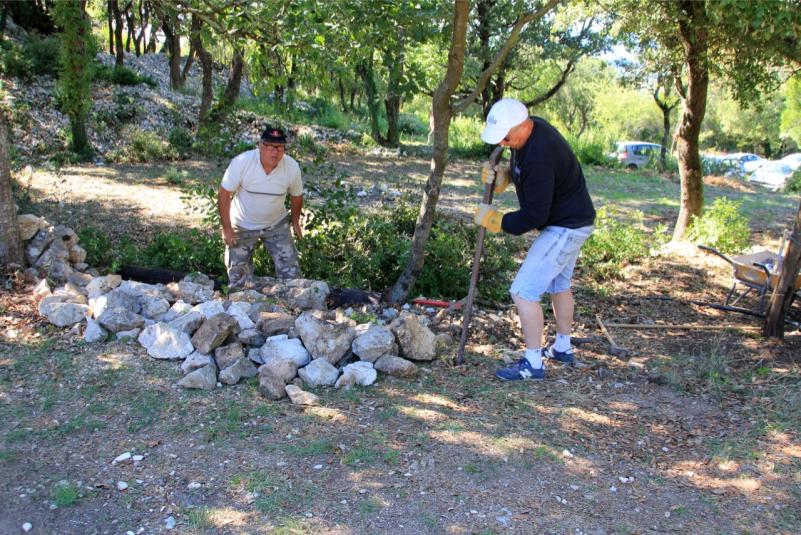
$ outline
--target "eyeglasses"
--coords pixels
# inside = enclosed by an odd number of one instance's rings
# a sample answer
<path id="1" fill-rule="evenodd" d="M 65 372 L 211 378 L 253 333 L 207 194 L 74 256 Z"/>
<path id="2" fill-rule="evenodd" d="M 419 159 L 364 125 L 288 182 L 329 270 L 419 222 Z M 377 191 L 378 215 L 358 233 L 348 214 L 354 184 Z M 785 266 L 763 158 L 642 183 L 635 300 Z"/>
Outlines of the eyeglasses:
<path id="1" fill-rule="evenodd" d="M 273 150 L 277 152 L 281 152 L 285 150 L 285 146 L 282 144 L 268 144 L 264 142 L 260 142 L 260 145 L 267 150 Z"/>

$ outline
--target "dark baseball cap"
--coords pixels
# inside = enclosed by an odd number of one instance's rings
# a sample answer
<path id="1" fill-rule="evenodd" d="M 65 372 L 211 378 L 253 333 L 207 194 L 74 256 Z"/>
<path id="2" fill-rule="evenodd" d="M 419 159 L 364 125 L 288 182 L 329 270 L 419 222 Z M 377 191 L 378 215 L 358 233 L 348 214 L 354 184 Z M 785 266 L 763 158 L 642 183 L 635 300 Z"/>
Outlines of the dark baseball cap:
<path id="1" fill-rule="evenodd" d="M 285 144 L 287 140 L 285 132 L 281 128 L 267 125 L 265 129 L 261 135 L 261 141 L 273 143 L 280 143 Z"/>

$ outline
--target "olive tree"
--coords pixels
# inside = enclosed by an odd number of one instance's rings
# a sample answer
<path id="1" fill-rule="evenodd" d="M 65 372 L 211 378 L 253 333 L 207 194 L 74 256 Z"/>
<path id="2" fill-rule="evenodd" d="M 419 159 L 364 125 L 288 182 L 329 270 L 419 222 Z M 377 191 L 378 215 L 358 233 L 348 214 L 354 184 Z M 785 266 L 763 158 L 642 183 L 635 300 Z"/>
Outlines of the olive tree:
<path id="1" fill-rule="evenodd" d="M 60 60 L 61 70 L 58 82 L 58 92 L 63 112 L 69 117 L 71 129 L 71 150 L 85 158 L 89 158 L 92 152 L 87 133 L 87 116 L 91 106 L 91 65 L 95 52 L 95 45 L 91 29 L 91 24 L 85 10 L 86 0 L 58 0 L 54 7 L 54 14 L 57 24 L 63 29 L 60 35 L 62 43 Z"/>

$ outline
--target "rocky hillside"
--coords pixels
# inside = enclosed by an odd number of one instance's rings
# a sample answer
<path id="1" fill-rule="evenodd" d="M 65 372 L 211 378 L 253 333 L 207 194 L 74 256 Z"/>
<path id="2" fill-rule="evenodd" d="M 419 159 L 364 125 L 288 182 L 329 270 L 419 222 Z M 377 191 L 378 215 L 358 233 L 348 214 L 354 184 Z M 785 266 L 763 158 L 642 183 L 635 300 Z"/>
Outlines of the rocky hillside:
<path id="1" fill-rule="evenodd" d="M 138 74 L 156 81 L 155 87 L 143 83 L 136 85 L 118 85 L 105 82 L 95 82 L 92 89 L 93 102 L 88 124 L 91 143 L 96 155 L 96 163 L 115 160 L 115 156 L 140 132 L 155 134 L 166 146 L 170 132 L 177 128 L 185 129 L 192 136 L 196 130 L 200 99 L 200 71 L 196 64 L 192 66 L 184 90 L 178 91 L 170 90 L 168 58 L 161 54 L 150 54 L 139 57 L 127 53 L 124 65 Z M 15 79 L 5 80 L 8 91 L 7 100 L 13 112 L 11 142 L 19 158 L 36 160 L 45 159 L 65 149 L 68 144 L 69 120 L 57 107 L 56 80 L 49 76 L 41 76 L 30 82 Z M 284 123 L 291 135 L 310 135 L 319 140 L 340 139 L 345 135 L 337 131 L 320 127 L 297 127 L 286 123 L 277 117 L 265 117 L 254 113 L 238 110 L 231 114 L 220 128 L 220 138 L 229 150 L 243 143 L 253 143 L 267 122 Z M 214 77 L 215 91 L 225 84 L 227 73 L 219 68 Z M 97 59 L 103 65 L 114 66 L 114 57 L 108 54 L 98 54 Z M 247 98 L 252 96 L 249 82 L 243 80 L 240 98 Z"/>

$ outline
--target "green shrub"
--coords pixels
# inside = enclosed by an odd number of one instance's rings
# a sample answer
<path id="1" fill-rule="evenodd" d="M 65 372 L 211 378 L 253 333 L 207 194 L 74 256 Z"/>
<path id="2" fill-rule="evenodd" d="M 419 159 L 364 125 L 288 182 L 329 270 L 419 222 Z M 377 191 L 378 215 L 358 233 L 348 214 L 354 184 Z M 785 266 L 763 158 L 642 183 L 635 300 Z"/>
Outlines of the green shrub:
<path id="1" fill-rule="evenodd" d="M 402 133 L 415 136 L 425 136 L 428 132 L 428 125 L 421 119 L 417 115 L 408 113 L 401 113 L 399 117 L 399 131 Z"/>
<path id="2" fill-rule="evenodd" d="M 164 178 L 167 183 L 173 185 L 180 185 L 184 183 L 188 175 L 187 170 L 180 171 L 174 167 L 169 167 L 165 172 Z"/>
<path id="3" fill-rule="evenodd" d="M 217 206 L 218 185 L 207 182 L 198 182 L 185 188 L 181 200 L 188 206 L 190 211 L 201 215 L 204 225 L 211 229 L 221 229 L 221 222 Z"/>
<path id="4" fill-rule="evenodd" d="M 195 228 L 188 231 L 160 233 L 156 235 L 155 240 L 138 253 L 138 264 L 147 267 L 160 267 L 179 271 L 190 272 L 197 271 L 217 278 L 225 274 L 225 268 L 223 260 L 224 246 L 219 231 L 202 231 Z"/>
<path id="5" fill-rule="evenodd" d="M 336 286 L 381 290 L 388 288 L 393 284 L 406 264 L 418 211 L 417 201 L 413 199 L 400 199 L 390 210 L 369 214 L 349 203 L 347 189 L 336 187 L 322 192 L 323 202 L 311 208 L 313 217 L 305 230 L 305 237 L 298 243 L 304 277 L 323 279 Z M 477 228 L 462 221 L 440 216 L 435 222 L 426 246 L 424 266 L 413 289 L 416 294 L 448 298 L 461 298 L 466 295 L 472 264 Z M 492 301 L 499 301 L 508 299 L 507 290 L 515 264 L 514 253 L 521 247 L 521 241 L 510 237 L 493 237 L 485 240 L 485 246 L 480 293 L 483 298 Z"/>
<path id="6" fill-rule="evenodd" d="M 182 158 L 186 158 L 190 153 L 192 149 L 193 139 L 192 133 L 188 129 L 181 127 L 174 127 L 168 134 L 168 140 L 170 145 L 177 154 Z"/>
<path id="7" fill-rule="evenodd" d="M 344 185 L 342 178 L 331 164 L 321 164 L 317 167 L 305 169 L 307 197 L 304 237 L 297 242 L 303 277 L 324 280 L 334 286 L 384 290 L 393 284 L 405 266 L 418 211 L 417 201 L 413 199 L 399 199 L 390 210 L 369 213 L 356 205 L 353 191 Z M 445 298 L 463 298 L 467 292 L 477 230 L 475 226 L 440 216 L 435 222 L 426 249 L 426 262 L 414 288 L 414 293 Z M 516 265 L 514 258 L 523 241 L 510 237 L 492 236 L 485 241 L 480 295 L 486 300 L 499 301 L 508 299 L 507 289 Z M 187 189 L 184 199 L 194 210 L 200 211 L 217 237 L 220 222 L 216 206 L 216 188 L 210 184 L 196 184 Z M 259 275 L 272 275 L 274 269 L 271 257 L 260 247 L 254 256 L 254 272 Z M 161 249 L 179 249 L 163 255 L 165 263 L 185 256 L 180 249 L 181 243 L 167 244 L 162 237 Z M 199 270 L 211 275 L 224 275 L 223 271 L 214 272 L 208 267 Z M 216 255 L 222 255 L 221 241 L 220 248 Z"/>
<path id="8" fill-rule="evenodd" d="M 0 43 L 0 65 L 4 74 L 11 77 L 19 78 L 28 82 L 32 77 L 33 68 L 31 60 L 24 52 L 23 47 L 11 41 L 3 40 Z"/>
<path id="9" fill-rule="evenodd" d="M 30 34 L 23 44 L 24 54 L 31 60 L 31 71 L 33 75 L 38 76 L 46 75 L 53 76 L 57 76 L 59 69 L 59 55 L 61 47 L 61 43 L 58 37 L 53 36 L 45 37 L 37 37 Z"/>
<path id="10" fill-rule="evenodd" d="M 314 137 L 314 136 L 307 134 L 302 134 L 296 138 L 296 142 L 293 148 L 296 149 L 296 153 L 302 153 L 311 156 L 315 158 L 319 158 L 325 155 L 326 149 L 324 145 L 318 143 Z"/>
<path id="11" fill-rule="evenodd" d="M 4 39 L 0 45 L 0 61 L 3 73 L 7 75 L 29 81 L 36 76 L 57 76 L 59 68 L 59 59 L 60 43 L 58 37 L 41 37 L 30 33 L 20 45 Z"/>
<path id="12" fill-rule="evenodd" d="M 797 168 L 794 172 L 788 179 L 785 186 L 785 190 L 788 192 L 793 192 L 797 193 L 801 192 L 801 168 Z"/>
<path id="13" fill-rule="evenodd" d="M 473 117 L 455 117 L 451 123 L 449 131 L 449 146 L 451 153 L 457 156 L 468 158 L 477 158 L 482 159 L 488 157 L 493 147 L 483 142 L 479 137 L 484 125 L 481 119 Z"/>
<path id="14" fill-rule="evenodd" d="M 734 201 L 724 197 L 717 197 L 709 208 L 705 210 L 700 218 L 694 216 L 687 236 L 691 241 L 712 247 L 724 253 L 739 253 L 748 246 L 750 235 L 749 227 L 750 223 L 749 218 L 740 212 L 742 201 Z"/>
<path id="15" fill-rule="evenodd" d="M 151 87 L 156 87 L 158 84 L 152 77 L 139 74 L 129 68 L 122 66 L 107 66 L 96 62 L 93 67 L 93 79 L 97 81 L 102 81 L 118 85 L 133 86 L 141 84 L 145 84 Z"/>
<path id="16" fill-rule="evenodd" d="M 137 163 L 177 159 L 177 154 L 169 144 L 165 142 L 155 133 L 137 128 L 131 128 L 123 135 L 123 139 L 127 139 L 128 143 L 118 150 L 112 152 L 109 156 L 109 160 L 119 163 Z"/>
<path id="17" fill-rule="evenodd" d="M 567 135 L 566 138 L 580 163 L 584 165 L 599 165 L 609 167 L 613 165 L 615 161 L 607 155 L 606 147 L 608 143 L 589 135 L 578 138 L 574 136 Z"/>
<path id="18" fill-rule="evenodd" d="M 126 237 L 113 242 L 102 230 L 94 227 L 83 227 L 77 232 L 81 246 L 87 251 L 86 263 L 97 268 L 106 268 L 115 271 L 122 265 L 136 263 L 137 250 L 130 238 Z"/>
<path id="19" fill-rule="evenodd" d="M 650 237 L 642 225 L 643 216 L 640 211 L 624 215 L 622 211 L 613 207 L 604 206 L 598 210 L 593 233 L 582 248 L 580 264 L 583 270 L 593 279 L 599 282 L 609 278 L 619 278 L 625 266 L 636 263 L 648 254 L 651 247 L 664 242 L 667 238 L 663 228 Z"/>

